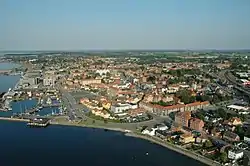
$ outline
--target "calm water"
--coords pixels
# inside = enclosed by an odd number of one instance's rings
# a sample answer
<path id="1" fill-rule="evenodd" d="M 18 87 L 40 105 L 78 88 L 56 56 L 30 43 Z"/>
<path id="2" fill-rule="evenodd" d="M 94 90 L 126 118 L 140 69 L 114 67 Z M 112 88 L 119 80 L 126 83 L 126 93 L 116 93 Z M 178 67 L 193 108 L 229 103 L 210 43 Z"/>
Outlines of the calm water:
<path id="1" fill-rule="evenodd" d="M 3 92 L 9 91 L 8 90 L 9 88 L 13 88 L 19 80 L 20 78 L 20 76 L 10 76 L 0 75 L 0 93 Z"/>
<path id="2" fill-rule="evenodd" d="M 31 99 L 33 100 L 26 100 L 22 101 L 14 102 L 11 103 L 12 107 L 12 111 L 4 112 L 0 112 L 0 116 L 3 117 L 11 117 L 13 114 L 18 113 L 23 113 L 27 110 L 35 107 L 36 106 L 38 101 L 35 99 Z M 59 109 L 57 108 L 44 108 L 42 109 L 38 112 L 35 114 L 39 114 L 40 116 L 44 116 L 49 114 L 51 115 L 53 110 L 54 113 L 59 113 Z"/>
<path id="3" fill-rule="evenodd" d="M 204 165 L 187 157 L 147 141 L 125 136 L 121 133 L 117 132 L 106 131 L 99 129 L 95 129 L 52 125 L 44 129 L 26 127 L 25 123 L 19 122 L 0 121 L 0 129 L 1 133 L 0 140 L 0 163 L 4 166 L 14 166 L 21 165 L 32 166 L 34 165 L 39 166 L 43 166 L 47 165 L 51 166 L 55 165 L 62 166 L 73 166 L 77 165 L 96 166 L 164 166 L 162 165 L 177 166 L 187 165 L 194 166 L 199 166 Z M 148 151 L 149 155 L 145 155 Z"/>
<path id="4" fill-rule="evenodd" d="M 7 70 L 20 67 L 20 65 L 19 64 L 11 63 L 7 63 L 3 62 L 5 63 L 0 63 L 0 70 Z"/>
<path id="5" fill-rule="evenodd" d="M 20 78 L 20 76 L 8 76 L 0 75 L 0 93 L 6 91 L 10 88 L 13 88 Z M 12 63 L 0 63 L 0 70 L 6 70 L 15 68 L 20 67 L 20 65 Z"/>

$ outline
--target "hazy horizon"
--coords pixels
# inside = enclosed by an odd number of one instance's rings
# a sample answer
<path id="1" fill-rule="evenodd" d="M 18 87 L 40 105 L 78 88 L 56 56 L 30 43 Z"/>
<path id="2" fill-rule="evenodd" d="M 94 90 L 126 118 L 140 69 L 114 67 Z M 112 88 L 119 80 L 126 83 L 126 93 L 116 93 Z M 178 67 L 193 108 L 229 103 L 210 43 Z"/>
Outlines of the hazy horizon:
<path id="1" fill-rule="evenodd" d="M 199 1 L 175 0 L 139 0 L 135 1 L 131 0 L 122 1 L 112 0 L 93 0 L 89 1 L 81 0 L 45 0 L 41 1 L 25 0 L 2 0 L 0 7 L 0 19 L 1 23 L 0 30 L 0 51 L 57 51 L 114 50 L 219 50 L 250 50 L 250 19 L 248 18 L 250 14 L 250 0 L 244 0 L 238 1 L 232 0 L 203 0 Z"/>

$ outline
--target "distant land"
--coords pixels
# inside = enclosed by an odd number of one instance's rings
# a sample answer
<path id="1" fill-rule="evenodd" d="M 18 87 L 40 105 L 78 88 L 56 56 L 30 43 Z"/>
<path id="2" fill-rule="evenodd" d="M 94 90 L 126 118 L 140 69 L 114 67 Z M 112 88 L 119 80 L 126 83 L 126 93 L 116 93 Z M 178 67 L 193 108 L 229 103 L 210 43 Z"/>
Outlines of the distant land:
<path id="1" fill-rule="evenodd" d="M 250 53 L 250 49 L 220 49 L 222 50 L 214 49 L 205 49 L 197 50 L 199 49 L 194 50 L 188 49 L 168 49 L 164 50 L 150 49 L 140 49 L 136 50 L 67 50 L 49 50 L 25 51 L 20 51 L 16 50 L 12 51 L 0 51 L 0 56 L 9 55 L 33 55 L 56 54 L 66 54 L 70 53 L 79 54 L 90 54 L 97 53 L 101 54 L 112 53 L 143 53 L 147 52 L 162 53 L 183 53 L 187 52 L 208 53 Z"/>

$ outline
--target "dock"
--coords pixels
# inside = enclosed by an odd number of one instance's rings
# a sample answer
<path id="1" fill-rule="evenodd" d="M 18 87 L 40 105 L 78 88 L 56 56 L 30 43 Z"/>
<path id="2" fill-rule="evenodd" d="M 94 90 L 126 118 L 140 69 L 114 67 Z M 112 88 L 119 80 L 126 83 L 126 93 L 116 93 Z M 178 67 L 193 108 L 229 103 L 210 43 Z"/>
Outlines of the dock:
<path id="1" fill-rule="evenodd" d="M 29 122 L 29 119 L 24 119 L 16 118 L 4 117 L 0 117 L 0 120 L 15 121 L 25 122 Z"/>
<path id="2" fill-rule="evenodd" d="M 31 118 L 27 124 L 27 126 L 34 127 L 47 127 L 50 123 L 51 120 L 48 118 L 33 118 L 32 120 Z"/>

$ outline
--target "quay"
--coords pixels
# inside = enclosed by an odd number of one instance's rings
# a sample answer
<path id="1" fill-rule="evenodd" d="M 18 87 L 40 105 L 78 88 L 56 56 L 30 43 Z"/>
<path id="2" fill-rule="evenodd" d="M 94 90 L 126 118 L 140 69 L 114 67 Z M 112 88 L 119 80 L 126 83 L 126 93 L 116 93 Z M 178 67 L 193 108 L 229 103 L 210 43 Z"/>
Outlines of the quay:
<path id="1" fill-rule="evenodd" d="M 28 123 L 27 122 L 27 126 L 36 127 L 47 127 L 50 123 L 50 119 L 48 118 L 33 118 L 35 119 L 30 119 Z"/>
<path id="2" fill-rule="evenodd" d="M 29 119 L 24 119 L 16 118 L 4 117 L 0 117 L 0 120 L 15 121 L 28 122 L 29 122 Z"/>

